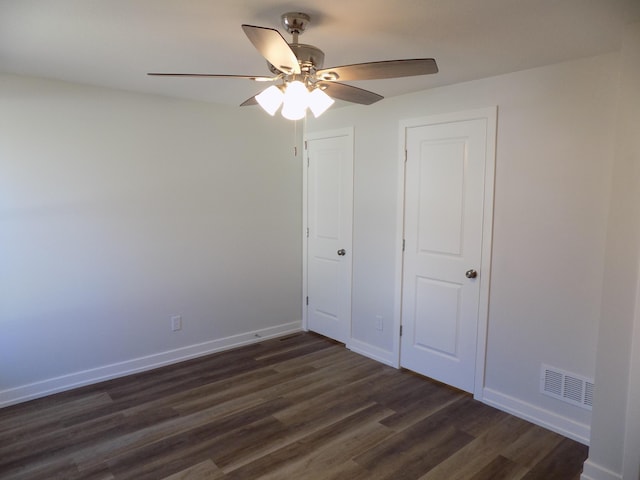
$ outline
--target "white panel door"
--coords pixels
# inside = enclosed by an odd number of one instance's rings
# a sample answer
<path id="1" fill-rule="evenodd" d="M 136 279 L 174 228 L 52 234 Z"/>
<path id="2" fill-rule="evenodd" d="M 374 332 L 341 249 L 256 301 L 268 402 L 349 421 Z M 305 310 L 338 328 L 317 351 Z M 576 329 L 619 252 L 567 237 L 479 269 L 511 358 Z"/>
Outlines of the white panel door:
<path id="1" fill-rule="evenodd" d="M 474 390 L 481 270 L 484 188 L 486 153 L 487 119 L 475 119 L 406 128 L 405 211 L 405 246 L 403 268 L 401 366 L 469 392 Z"/>
<path id="2" fill-rule="evenodd" d="M 351 281 L 352 259 L 353 171 L 353 136 L 351 130 L 334 132 L 318 133 L 308 136 L 306 140 L 307 172 L 307 323 L 308 329 L 347 344 L 351 330 Z"/>

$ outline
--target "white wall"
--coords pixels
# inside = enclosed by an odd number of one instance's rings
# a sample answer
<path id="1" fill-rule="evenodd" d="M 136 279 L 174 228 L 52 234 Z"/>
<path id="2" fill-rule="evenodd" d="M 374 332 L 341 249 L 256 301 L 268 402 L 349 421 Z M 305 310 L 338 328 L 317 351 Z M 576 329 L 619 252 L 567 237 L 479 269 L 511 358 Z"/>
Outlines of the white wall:
<path id="1" fill-rule="evenodd" d="M 590 457 L 585 465 L 583 478 L 587 480 L 638 479 L 640 475 L 640 210 L 640 61 L 640 22 L 626 28 L 621 55 L 619 106 L 616 121 L 616 134 L 610 218 L 609 217 L 602 309 L 599 334 Z"/>
<path id="2" fill-rule="evenodd" d="M 398 126 L 400 119 L 498 105 L 498 122 L 492 269 L 484 399 L 588 443 L 590 412 L 539 394 L 539 375 L 542 362 L 581 375 L 593 378 L 603 272 L 619 55 L 609 54 L 387 99 L 368 107 L 358 106 L 335 108 L 307 125 L 311 132 L 354 125 L 356 142 L 354 199 L 353 338 L 376 355 L 394 358 L 394 304 L 398 175 L 400 170 Z M 382 332 L 375 330 L 375 315 L 382 316 L 386 325 Z M 375 81 L 363 85 L 375 91 Z"/>
<path id="3" fill-rule="evenodd" d="M 293 156 L 294 124 L 267 116 L 257 108 L 228 108 L 17 76 L 0 76 L 0 405 L 107 376 L 111 376 L 246 341 L 299 328 L 301 287 L 301 167 Z M 175 313 L 183 316 L 183 330 L 172 334 L 169 319 Z"/>

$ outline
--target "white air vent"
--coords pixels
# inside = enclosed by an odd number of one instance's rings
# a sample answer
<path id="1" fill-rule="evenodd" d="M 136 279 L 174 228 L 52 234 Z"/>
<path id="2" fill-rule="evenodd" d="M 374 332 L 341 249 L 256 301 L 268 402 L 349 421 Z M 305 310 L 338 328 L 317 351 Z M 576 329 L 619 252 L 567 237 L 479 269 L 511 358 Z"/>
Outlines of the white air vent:
<path id="1" fill-rule="evenodd" d="M 540 383 L 540 391 L 544 394 L 586 409 L 591 410 L 593 401 L 593 390 L 594 384 L 592 379 L 588 379 L 547 365 L 542 365 Z"/>

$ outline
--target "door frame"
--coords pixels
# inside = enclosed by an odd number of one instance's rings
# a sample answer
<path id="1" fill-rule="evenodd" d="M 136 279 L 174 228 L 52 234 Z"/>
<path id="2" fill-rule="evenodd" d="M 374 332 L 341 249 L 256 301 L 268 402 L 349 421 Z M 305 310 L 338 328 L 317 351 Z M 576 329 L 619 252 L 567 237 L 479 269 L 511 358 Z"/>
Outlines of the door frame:
<path id="1" fill-rule="evenodd" d="M 476 400 L 482 400 L 484 383 L 489 307 L 489 294 L 490 288 L 494 197 L 497 121 L 497 106 L 401 120 L 399 127 L 399 153 L 396 237 L 395 282 L 396 287 L 394 297 L 394 349 L 395 367 L 400 368 L 401 345 L 400 332 L 402 318 L 404 218 L 405 214 L 405 173 L 406 151 L 406 132 L 408 128 L 469 120 L 485 119 L 487 127 L 486 148 L 486 160 L 484 176 L 484 191 L 481 260 L 480 269 L 480 294 L 478 316 L 476 363 L 473 395 Z"/>
<path id="2" fill-rule="evenodd" d="M 302 296 L 301 300 L 302 310 L 302 329 L 309 332 L 308 321 L 308 312 L 306 300 L 308 293 L 308 239 L 307 235 L 308 219 L 308 164 L 304 165 L 307 161 L 307 140 L 311 140 L 341 136 L 348 136 L 351 148 L 355 150 L 354 126 L 332 130 L 326 130 L 314 132 L 305 132 L 303 136 L 302 154 L 303 170 L 302 229 Z M 351 227 L 352 231 L 351 240 L 351 244 L 346 247 L 349 252 L 350 270 L 351 294 L 352 296 L 353 247 L 353 209 L 352 207 Z M 352 312 L 350 308 L 348 319 L 350 326 L 345 345 L 349 349 L 351 340 L 351 334 Z M 352 156 L 353 162 L 352 168 L 355 168 L 355 153 L 354 151 Z M 353 182 L 351 188 L 351 201 L 353 207 Z"/>

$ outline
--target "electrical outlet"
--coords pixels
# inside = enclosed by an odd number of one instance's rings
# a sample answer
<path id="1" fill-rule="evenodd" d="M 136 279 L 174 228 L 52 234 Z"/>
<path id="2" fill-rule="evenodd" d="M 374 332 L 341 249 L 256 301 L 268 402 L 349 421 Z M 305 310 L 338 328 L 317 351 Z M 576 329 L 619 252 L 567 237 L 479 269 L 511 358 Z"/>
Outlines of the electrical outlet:
<path id="1" fill-rule="evenodd" d="M 182 329 L 182 318 L 180 315 L 176 315 L 171 317 L 171 330 L 175 332 L 176 331 L 178 331 Z"/>
<path id="2" fill-rule="evenodd" d="M 382 315 L 376 315 L 376 330 L 381 331 L 383 330 L 383 319 Z"/>

